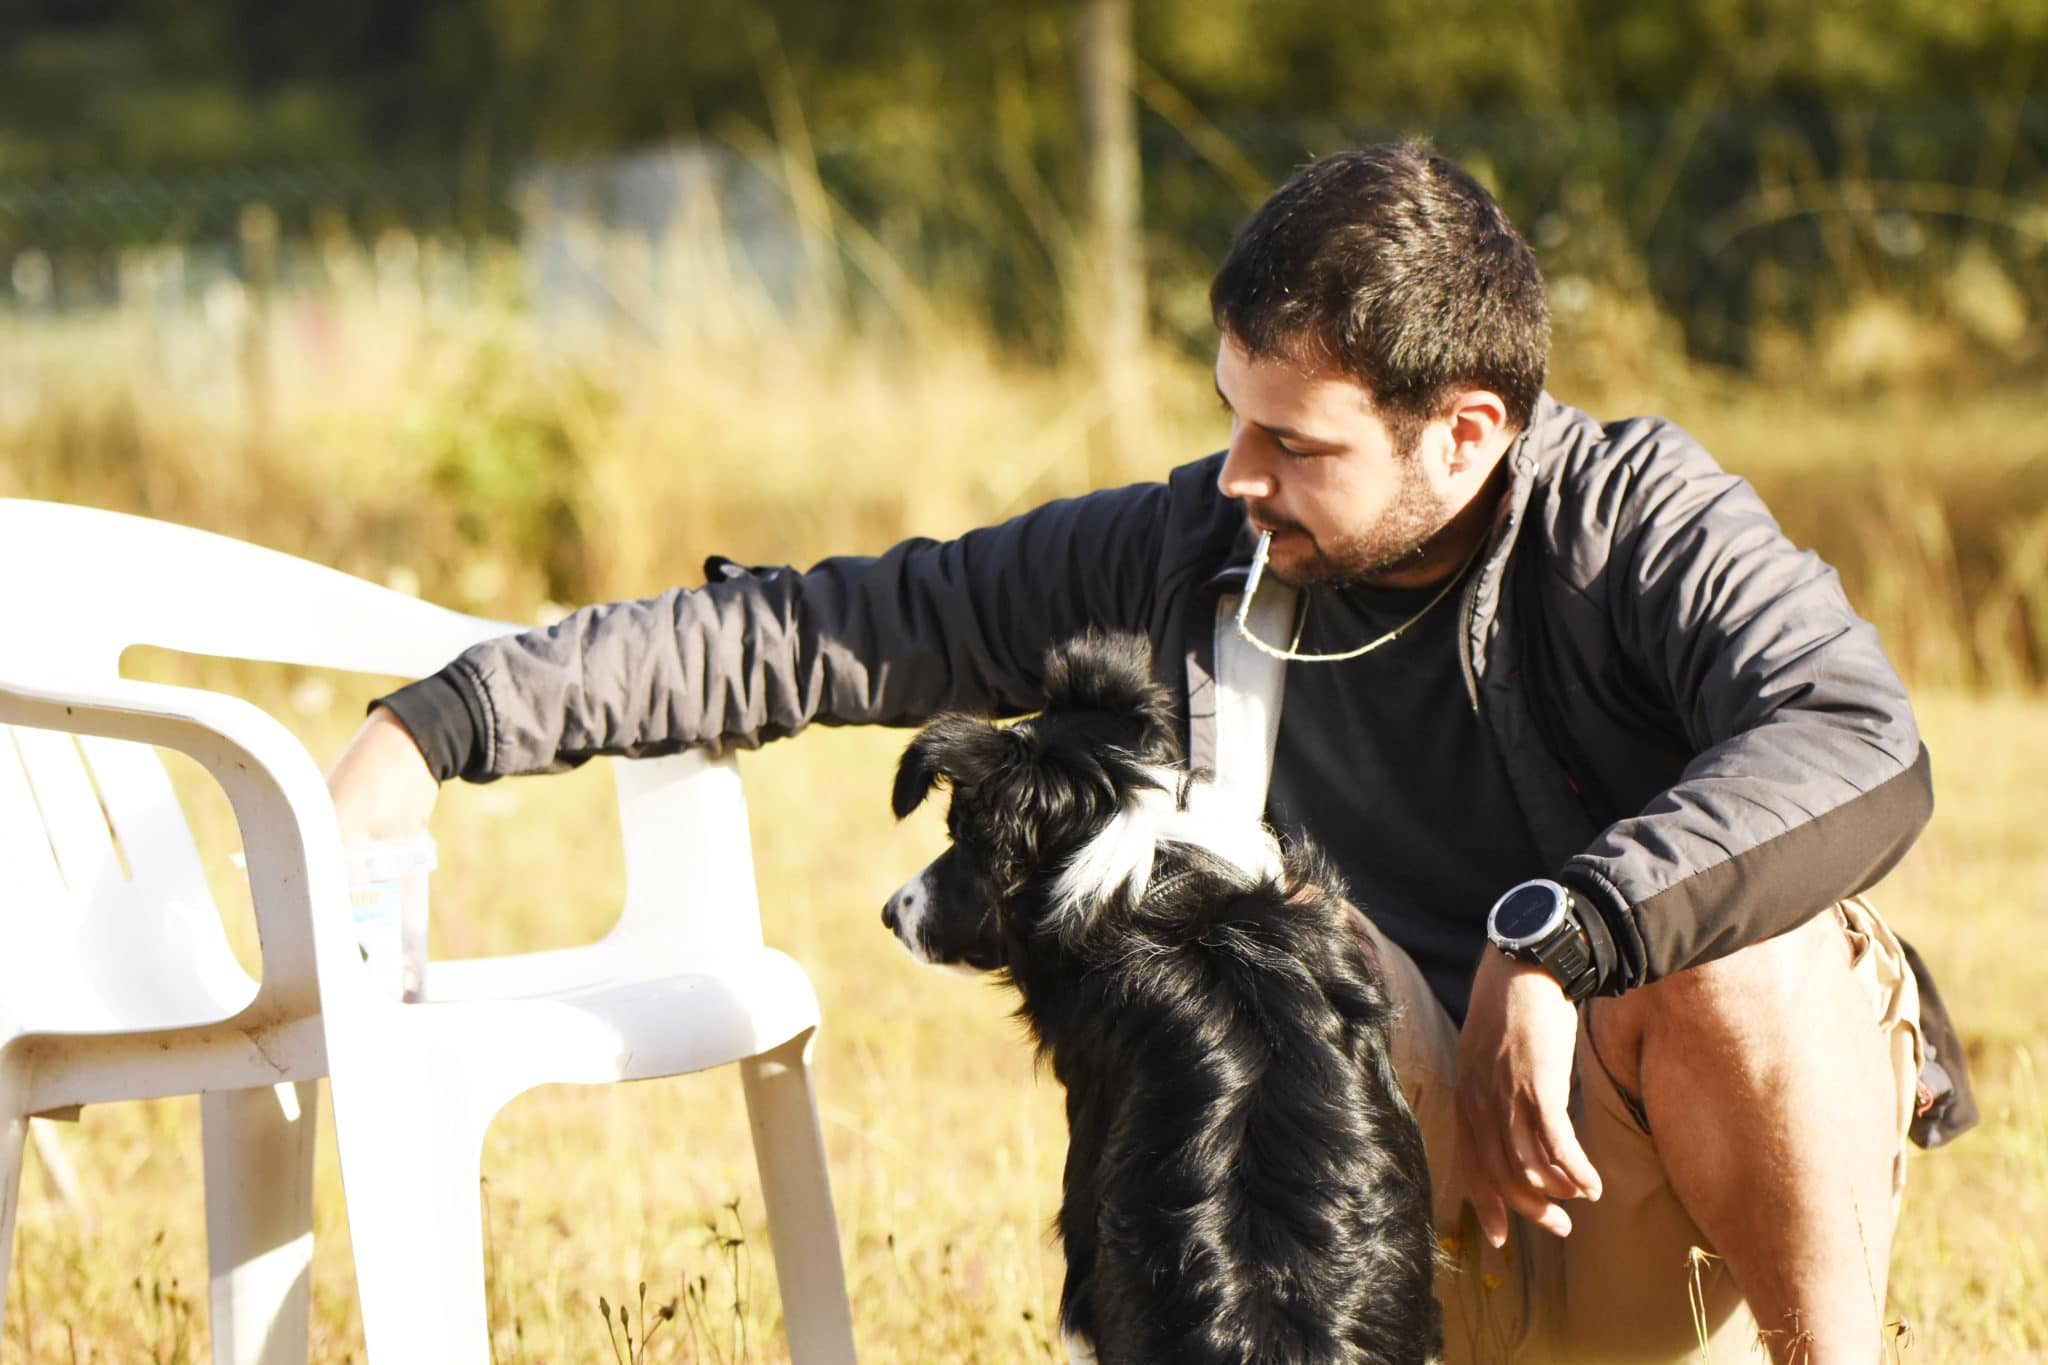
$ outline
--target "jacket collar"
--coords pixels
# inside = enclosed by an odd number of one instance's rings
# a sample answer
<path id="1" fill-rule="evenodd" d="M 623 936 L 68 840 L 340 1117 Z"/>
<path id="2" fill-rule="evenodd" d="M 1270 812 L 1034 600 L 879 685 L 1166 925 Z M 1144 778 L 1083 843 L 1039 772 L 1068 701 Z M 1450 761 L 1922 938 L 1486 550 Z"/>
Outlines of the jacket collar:
<path id="1" fill-rule="evenodd" d="M 1509 484 L 1499 504 L 1486 550 L 1465 595 L 1466 657 L 1471 672 L 1468 681 L 1474 685 L 1485 674 L 1488 646 L 1497 627 L 1502 590 L 1510 558 L 1529 509 L 1540 473 L 1541 455 L 1553 444 L 1545 429 L 1563 415 L 1566 409 L 1546 392 L 1540 394 L 1527 427 L 1515 437 L 1503 459 L 1509 471 Z"/>

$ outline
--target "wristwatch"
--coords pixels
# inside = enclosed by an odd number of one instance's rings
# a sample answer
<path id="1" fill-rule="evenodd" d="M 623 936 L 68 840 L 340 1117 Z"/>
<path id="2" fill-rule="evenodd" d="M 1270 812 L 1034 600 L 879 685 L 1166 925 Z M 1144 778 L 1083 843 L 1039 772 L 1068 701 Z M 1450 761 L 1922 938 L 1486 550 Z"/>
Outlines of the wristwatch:
<path id="1" fill-rule="evenodd" d="M 1569 1000 L 1578 1001 L 1591 995 L 1597 983 L 1597 970 L 1577 899 L 1567 888 L 1549 879 L 1532 879 L 1510 889 L 1497 900 L 1488 916 L 1487 933 L 1494 946 L 1514 960 L 1541 966 L 1559 982 Z"/>

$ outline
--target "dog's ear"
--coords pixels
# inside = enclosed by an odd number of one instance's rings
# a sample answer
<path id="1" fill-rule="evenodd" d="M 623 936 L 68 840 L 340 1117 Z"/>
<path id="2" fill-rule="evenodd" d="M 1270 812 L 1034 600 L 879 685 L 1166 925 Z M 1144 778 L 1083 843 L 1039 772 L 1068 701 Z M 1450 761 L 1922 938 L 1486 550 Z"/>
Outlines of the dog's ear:
<path id="1" fill-rule="evenodd" d="M 1179 747 L 1175 735 L 1175 710 L 1172 694 L 1153 678 L 1151 645 L 1144 636 L 1129 633 L 1105 634 L 1090 631 L 1050 650 L 1046 660 L 1046 711 L 1097 711 L 1135 717 L 1143 726 L 1142 754 L 1152 760 L 1177 760 Z"/>
<path id="2" fill-rule="evenodd" d="M 1140 709 L 1158 689 L 1152 679 L 1150 643 L 1145 637 L 1127 633 L 1108 634 L 1089 631 L 1049 650 L 1045 662 L 1045 711 L 1099 710 L 1123 713 Z"/>
<path id="3" fill-rule="evenodd" d="M 952 712 L 934 719 L 914 738 L 901 759 L 892 794 L 892 807 L 899 820 L 917 808 L 939 781 L 968 786 L 980 785 L 1016 759 L 1018 749 L 1010 734 L 981 718 Z"/>

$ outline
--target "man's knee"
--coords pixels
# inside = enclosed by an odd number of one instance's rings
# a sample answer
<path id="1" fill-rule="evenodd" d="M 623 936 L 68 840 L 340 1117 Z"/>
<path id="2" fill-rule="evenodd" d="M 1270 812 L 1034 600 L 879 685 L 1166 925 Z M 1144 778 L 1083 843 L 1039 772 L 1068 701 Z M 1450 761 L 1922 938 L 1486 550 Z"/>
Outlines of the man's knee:
<path id="1" fill-rule="evenodd" d="M 1589 1006 L 1588 1028 L 1601 1062 L 1631 1101 L 1642 1101 L 1644 1066 L 1672 1062 L 1756 1065 L 1779 1053 L 1786 1039 L 1811 1026 L 1817 1015 L 1838 1016 L 1843 1009 L 1853 1010 L 1850 945 L 1837 911 L 1832 906 L 1786 933 Z"/>

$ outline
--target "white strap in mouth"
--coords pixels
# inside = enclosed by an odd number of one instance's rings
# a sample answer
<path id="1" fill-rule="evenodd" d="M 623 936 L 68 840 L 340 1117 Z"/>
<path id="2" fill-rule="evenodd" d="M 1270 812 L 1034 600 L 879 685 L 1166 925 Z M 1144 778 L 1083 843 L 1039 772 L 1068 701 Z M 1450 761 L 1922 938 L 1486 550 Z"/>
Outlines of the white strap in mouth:
<path id="1" fill-rule="evenodd" d="M 1218 601 L 1214 643 L 1213 783 L 1255 817 L 1263 817 L 1285 685 L 1284 658 L 1273 651 L 1254 648 L 1255 631 L 1274 634 L 1286 630 L 1295 616 L 1299 594 L 1283 583 L 1252 601 L 1256 579 L 1248 579 L 1245 592 L 1233 603 L 1227 595 Z M 1262 554 L 1254 564 L 1262 568 Z"/>

